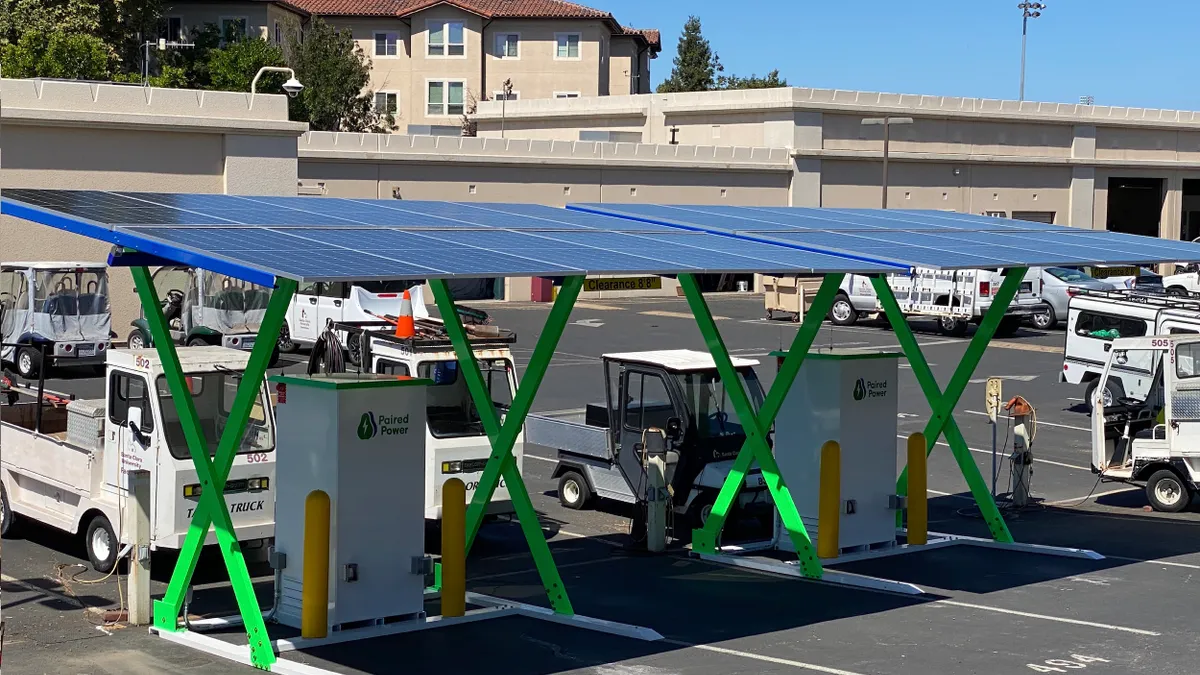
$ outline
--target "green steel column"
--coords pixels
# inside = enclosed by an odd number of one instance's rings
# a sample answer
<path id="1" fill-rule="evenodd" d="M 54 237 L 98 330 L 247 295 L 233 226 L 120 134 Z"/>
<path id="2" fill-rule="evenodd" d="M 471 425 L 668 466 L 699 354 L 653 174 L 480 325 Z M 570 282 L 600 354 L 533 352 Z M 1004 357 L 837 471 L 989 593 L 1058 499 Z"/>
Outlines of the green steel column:
<path id="1" fill-rule="evenodd" d="M 1025 273 L 1025 268 L 1013 268 L 1008 270 L 1000 287 L 944 392 L 939 387 L 885 277 L 872 278 L 873 286 L 923 392 L 931 407 L 932 415 L 926 427 L 927 453 L 931 451 L 943 432 L 995 541 L 1012 542 L 1012 536 L 953 417 L 953 412 L 984 352 L 1017 292 Z M 907 466 L 897 481 L 898 494 L 907 495 Z M 897 513 L 898 525 L 901 514 Z"/>
<path id="2" fill-rule="evenodd" d="M 213 462 L 209 461 L 208 447 L 149 271 L 146 267 L 133 267 L 131 271 L 180 421 L 202 488 L 201 496 L 164 599 L 154 603 L 154 624 L 161 630 L 178 631 L 177 618 L 210 525 L 215 526 L 217 538 L 249 640 L 252 664 L 267 671 L 276 659 L 223 495 L 224 484 L 243 436 L 253 404 L 261 390 L 263 378 L 288 304 L 296 286 L 295 281 L 280 279 L 273 294 L 223 432 Z"/>
<path id="3" fill-rule="evenodd" d="M 823 570 L 789 491 L 782 477 L 765 436 L 807 352 L 808 344 L 790 354 L 785 361 L 791 359 L 788 369 L 796 368 L 794 372 L 780 372 L 776 384 L 782 379 L 784 384 L 772 387 L 772 394 L 777 397 L 772 403 L 770 423 L 760 420 L 741 384 L 729 354 L 697 282 L 692 274 L 679 275 L 679 281 L 714 361 L 727 393 L 746 434 L 746 442 L 758 463 L 769 491 L 786 527 L 799 559 L 801 569 L 805 576 L 812 578 L 822 578 Z M 827 277 L 819 293 L 819 299 L 830 304 L 841 280 Z M 804 321 L 807 325 L 811 317 L 818 328 L 829 306 L 818 307 L 815 302 Z M 715 541 L 707 538 L 707 527 L 700 532 L 705 551 L 715 550 Z M 729 487 L 730 475 L 721 491 L 728 489 L 736 495 L 737 486 Z M 809 345 L 815 336 L 816 328 L 806 335 Z M 801 338 L 802 329 L 797 336 L 798 342 Z"/>
<path id="4" fill-rule="evenodd" d="M 832 305 L 844 276 L 839 273 L 827 275 L 823 280 L 810 308 L 805 314 L 782 364 L 758 414 L 757 420 L 761 430 L 769 430 L 774 421 L 821 326 Z M 734 464 L 721 489 L 703 529 L 693 532 L 692 550 L 707 553 L 715 553 L 721 532 L 733 503 L 744 484 L 745 475 L 755 458 L 754 446 L 748 437 L 738 454 Z M 801 522 L 800 536 L 809 539 Z M 793 538 L 798 534 L 793 532 Z"/>
<path id="5" fill-rule="evenodd" d="M 552 607 L 557 614 L 573 615 L 573 609 L 543 533 L 536 513 L 511 451 L 521 430 L 582 286 L 585 277 L 573 276 L 565 279 L 524 373 L 510 409 L 501 423 L 453 300 L 444 281 L 435 278 L 429 282 L 473 400 L 492 447 L 492 452 L 468 510 L 467 519 L 466 545 L 469 552 L 499 480 L 503 476 L 521 526 Z"/>

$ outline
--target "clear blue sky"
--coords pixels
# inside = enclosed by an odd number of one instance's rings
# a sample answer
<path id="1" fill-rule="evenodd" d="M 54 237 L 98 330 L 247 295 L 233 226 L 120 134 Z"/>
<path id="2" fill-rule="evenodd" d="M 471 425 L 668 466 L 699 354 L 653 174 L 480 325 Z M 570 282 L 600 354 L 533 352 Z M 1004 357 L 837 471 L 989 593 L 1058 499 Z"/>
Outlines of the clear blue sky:
<path id="1" fill-rule="evenodd" d="M 778 69 L 791 85 L 904 93 L 1017 99 L 1020 69 L 1021 15 L 1017 0 L 944 0 L 937 2 L 890 0 L 689 0 L 581 0 L 584 4 L 610 11 L 622 24 L 662 30 L 664 50 L 651 66 L 655 86 L 669 75 L 678 37 L 689 13 L 700 16 L 704 33 L 720 55 L 726 71 L 744 75 Z M 1049 8 L 1029 23 L 1026 100 L 1077 102 L 1081 95 L 1091 94 L 1099 105 L 1200 110 L 1200 0 L 1042 0 Z"/>

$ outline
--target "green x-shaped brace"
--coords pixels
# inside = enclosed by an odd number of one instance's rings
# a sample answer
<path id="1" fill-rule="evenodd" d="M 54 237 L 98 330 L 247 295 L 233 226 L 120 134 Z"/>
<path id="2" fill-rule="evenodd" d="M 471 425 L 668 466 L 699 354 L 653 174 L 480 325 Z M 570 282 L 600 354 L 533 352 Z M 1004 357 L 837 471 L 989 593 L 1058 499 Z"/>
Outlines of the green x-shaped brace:
<path id="1" fill-rule="evenodd" d="M 252 665 L 268 671 L 276 659 L 224 496 L 224 487 L 254 405 L 261 391 L 263 380 L 288 306 L 296 287 L 296 281 L 279 278 L 269 303 L 214 456 L 210 462 L 208 447 L 149 269 L 145 267 L 132 267 L 131 271 L 172 397 L 201 486 L 201 494 L 164 598 L 154 603 L 153 621 L 157 630 L 179 631 L 178 618 L 210 526 L 215 527 L 219 548 L 225 564 L 249 641 Z"/>
<path id="2" fill-rule="evenodd" d="M 466 522 L 466 549 L 469 553 L 501 476 L 505 481 L 515 511 L 552 608 L 558 614 L 571 616 L 574 612 L 512 451 L 583 284 L 583 275 L 565 278 L 507 414 L 500 419 L 451 295 L 444 280 L 433 279 L 429 283 L 460 365 L 459 369 L 466 382 L 492 450 L 467 513 Z"/>
<path id="3" fill-rule="evenodd" d="M 882 276 L 872 277 L 872 283 L 879 301 L 894 331 L 913 372 L 931 408 L 932 415 L 924 430 L 927 446 L 927 455 L 931 453 L 939 437 L 944 433 L 948 444 L 995 541 L 1011 543 L 1013 538 L 953 416 L 953 412 L 989 343 L 1017 293 L 1027 268 L 1009 268 L 1004 278 L 945 390 L 941 390 L 926 360 L 886 278 Z M 897 494 L 908 495 L 908 470 L 907 465 L 897 481 Z M 897 511 L 897 526 L 902 526 L 902 513 Z"/>
<path id="4" fill-rule="evenodd" d="M 823 569 L 790 493 L 781 475 L 766 437 L 835 298 L 844 274 L 830 274 L 825 277 L 793 340 L 792 344 L 760 409 L 756 415 L 733 366 L 730 356 L 696 280 L 691 274 L 679 276 L 679 281 L 715 363 L 728 395 L 746 434 L 746 439 L 703 527 L 693 532 L 692 550 L 703 553 L 716 553 L 718 541 L 727 516 L 753 462 L 757 461 L 769 491 L 796 551 L 802 573 L 809 578 L 821 578 Z"/>

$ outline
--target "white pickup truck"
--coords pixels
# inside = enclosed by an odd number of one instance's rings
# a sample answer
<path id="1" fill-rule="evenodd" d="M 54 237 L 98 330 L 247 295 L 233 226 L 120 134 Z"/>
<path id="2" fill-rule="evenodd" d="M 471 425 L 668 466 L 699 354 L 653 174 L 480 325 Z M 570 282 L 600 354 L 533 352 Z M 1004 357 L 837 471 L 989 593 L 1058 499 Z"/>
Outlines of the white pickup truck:
<path id="1" fill-rule="evenodd" d="M 915 268 L 912 274 L 891 274 L 887 278 L 901 309 L 907 317 L 925 317 L 937 319 L 940 332 L 953 336 L 966 335 L 969 321 L 978 323 L 989 308 L 1003 280 L 1003 271 L 978 269 L 958 270 L 940 270 Z M 869 276 L 846 274 L 829 315 L 830 320 L 837 325 L 852 325 L 860 316 L 882 311 Z M 1029 269 L 995 334 L 1001 337 L 1014 334 L 1024 320 L 1042 311 L 1040 269 Z"/>
<path id="2" fill-rule="evenodd" d="M 26 517 L 74 534 L 83 533 L 86 552 L 94 569 L 109 572 L 116 563 L 121 545 L 131 541 L 121 518 L 128 494 L 125 473 L 142 468 L 151 472 L 151 548 L 179 549 L 182 545 L 200 496 L 200 485 L 157 353 L 153 350 L 110 350 L 107 355 L 106 398 L 70 401 L 67 405 L 51 405 L 35 400 L 0 406 L 0 499 L 3 535 Z M 240 541 L 264 544 L 274 532 L 275 429 L 272 408 L 264 386 L 253 410 L 225 488 L 225 498 Z M 179 348 L 179 357 L 211 452 L 215 452 L 249 356 L 247 352 L 216 346 Z M 207 543 L 215 543 L 215 534 L 210 532 Z"/>

